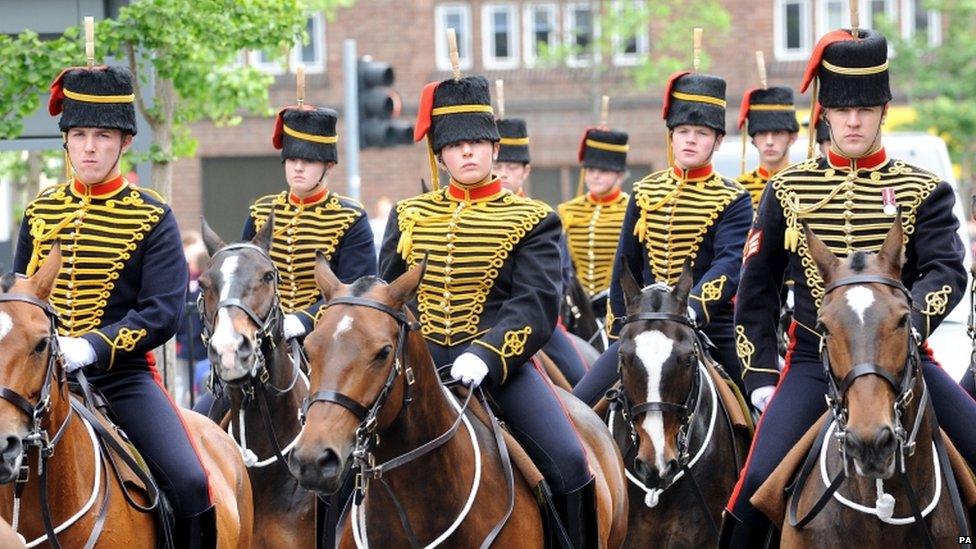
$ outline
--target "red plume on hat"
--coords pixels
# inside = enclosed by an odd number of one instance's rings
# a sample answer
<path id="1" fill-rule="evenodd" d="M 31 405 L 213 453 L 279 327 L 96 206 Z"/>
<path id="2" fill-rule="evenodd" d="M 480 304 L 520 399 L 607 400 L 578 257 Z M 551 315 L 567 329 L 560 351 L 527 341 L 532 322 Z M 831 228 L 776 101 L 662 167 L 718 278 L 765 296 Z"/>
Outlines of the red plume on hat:
<path id="1" fill-rule="evenodd" d="M 432 113 L 434 102 L 434 95 L 437 88 L 441 82 L 430 82 L 422 90 L 416 123 L 414 129 L 414 141 L 419 141 L 427 135 L 432 123 Z"/>
<path id="2" fill-rule="evenodd" d="M 75 70 L 104 70 L 108 67 L 102 64 L 91 69 L 87 67 L 75 66 L 65 68 L 59 73 L 50 86 L 50 97 L 48 107 L 50 116 L 56 116 L 61 114 L 63 110 L 63 101 L 65 97 L 63 90 L 63 80 L 65 75 L 69 72 Z"/>
<path id="3" fill-rule="evenodd" d="M 745 91 L 741 102 L 737 124 L 737 127 L 741 130 L 746 122 L 751 105 L 752 94 L 759 88 L 750 88 Z"/>
<path id="4" fill-rule="evenodd" d="M 586 141 L 589 137 L 590 131 L 596 129 L 606 129 L 608 128 L 597 126 L 590 126 L 585 129 L 579 145 L 578 152 L 578 162 L 582 163 L 585 157 Z"/>
<path id="5" fill-rule="evenodd" d="M 674 73 L 670 76 L 666 85 L 662 111 L 662 118 L 666 120 L 670 109 L 671 97 L 673 88 L 676 81 L 682 77 L 691 73 L 691 71 L 681 71 Z"/>
<path id="6" fill-rule="evenodd" d="M 824 52 L 828 46 L 835 43 L 845 41 L 853 41 L 854 39 L 851 33 L 846 30 L 836 30 L 826 34 L 820 39 L 811 55 L 804 73 L 800 89 L 801 94 L 805 92 L 815 77 L 817 77 Z"/>

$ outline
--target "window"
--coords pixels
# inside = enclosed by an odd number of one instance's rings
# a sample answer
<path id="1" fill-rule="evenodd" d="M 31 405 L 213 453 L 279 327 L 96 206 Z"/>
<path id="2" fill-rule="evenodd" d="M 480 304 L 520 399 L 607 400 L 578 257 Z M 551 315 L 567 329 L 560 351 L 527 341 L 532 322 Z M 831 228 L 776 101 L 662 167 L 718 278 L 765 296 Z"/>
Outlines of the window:
<path id="1" fill-rule="evenodd" d="M 918 35 L 927 36 L 928 45 L 939 45 L 942 39 L 941 18 L 939 12 L 934 10 L 927 10 L 924 5 L 924 0 L 903 0 L 902 4 L 901 25 L 903 37 L 909 38 Z"/>
<path id="2" fill-rule="evenodd" d="M 646 56 L 649 49 L 649 37 L 648 30 L 644 24 L 630 26 L 629 22 L 641 22 L 646 21 L 645 13 L 647 9 L 646 2 L 635 0 L 618 0 L 613 3 L 614 26 L 625 30 L 626 38 L 616 34 L 612 37 L 612 44 L 614 55 L 613 60 L 615 65 L 638 65 Z"/>
<path id="3" fill-rule="evenodd" d="M 860 27 L 871 29 L 875 27 L 879 18 L 885 18 L 894 21 L 894 0 L 861 0 L 860 11 Z"/>
<path id="4" fill-rule="evenodd" d="M 530 67 L 535 65 L 537 61 L 551 50 L 557 46 L 557 9 L 555 4 L 528 4 L 525 8 L 523 19 L 524 23 L 524 36 L 523 40 L 525 52 L 525 64 Z"/>
<path id="5" fill-rule="evenodd" d="M 774 7 L 774 52 L 777 60 L 805 60 L 810 53 L 809 16 L 810 7 L 809 0 L 775 0 Z"/>
<path id="6" fill-rule="evenodd" d="M 470 69 L 472 65 L 471 44 L 471 19 L 469 6 L 465 4 L 442 4 L 435 8 L 435 58 L 437 69 L 444 71 L 452 69 L 447 41 L 447 29 L 451 28 L 455 29 L 461 70 Z"/>
<path id="7" fill-rule="evenodd" d="M 596 44 L 598 33 L 593 6 L 589 3 L 571 3 L 566 6 L 565 22 L 566 28 L 566 40 L 569 53 L 566 64 L 571 67 L 580 67 L 589 66 L 597 57 Z"/>
<path id="8" fill-rule="evenodd" d="M 486 69 L 509 69 L 517 67 L 519 58 L 517 51 L 518 47 L 518 36 L 515 4 L 485 4 L 482 9 L 482 41 L 484 65 Z"/>
<path id="9" fill-rule="evenodd" d="M 253 66 L 266 73 L 276 75 L 284 74 L 286 67 L 293 73 L 299 63 L 304 63 L 306 73 L 320 73 L 325 71 L 325 34 L 323 17 L 321 13 L 316 13 L 308 19 L 305 30 L 308 40 L 307 44 L 301 36 L 297 38 L 294 46 L 288 51 L 285 59 L 275 60 L 270 51 L 253 51 L 244 53 L 249 61 Z"/>
<path id="10" fill-rule="evenodd" d="M 818 35 L 822 35 L 834 30 L 850 27 L 850 17 L 848 0 L 824 0 L 818 3 Z"/>

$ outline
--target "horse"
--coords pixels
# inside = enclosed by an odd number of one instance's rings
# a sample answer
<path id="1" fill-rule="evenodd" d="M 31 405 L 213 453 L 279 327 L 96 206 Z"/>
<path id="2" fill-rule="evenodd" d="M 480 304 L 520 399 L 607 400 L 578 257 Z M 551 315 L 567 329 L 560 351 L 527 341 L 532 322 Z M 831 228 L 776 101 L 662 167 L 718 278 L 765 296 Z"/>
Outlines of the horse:
<path id="1" fill-rule="evenodd" d="M 152 547 L 164 544 L 165 529 L 160 529 L 154 515 L 160 500 L 153 481 L 144 475 L 138 461 L 129 455 L 126 443 L 99 413 L 90 409 L 70 392 L 57 344 L 57 314 L 47 301 L 61 266 L 60 245 L 55 245 L 37 273 L 28 278 L 8 274 L 0 278 L 0 437 L 0 514 L 34 546 L 47 541 L 51 546 L 88 547 Z M 252 525 L 250 487 L 246 470 L 233 443 L 214 423 L 199 415 L 186 411 L 183 417 L 199 448 L 217 508 L 216 513 L 219 548 L 250 547 Z"/>
<path id="2" fill-rule="evenodd" d="M 296 414 L 308 391 L 308 381 L 301 369 L 302 352 L 297 340 L 285 341 L 282 325 L 283 313 L 277 298 L 278 272 L 269 254 L 274 222 L 270 218 L 251 241 L 227 245 L 203 220 L 202 233 L 205 245 L 211 258 L 206 271 L 198 278 L 201 290 L 199 308 L 204 321 L 204 334 L 214 373 L 224 386 L 224 401 L 210 412 L 237 442 L 250 475 L 255 509 L 255 545 L 262 546 L 314 547 L 315 542 L 315 497 L 300 487 L 285 461 L 301 428 Z"/>
<path id="3" fill-rule="evenodd" d="M 808 228 L 804 228 L 810 252 L 824 282 L 824 298 L 818 313 L 819 329 L 823 335 L 822 354 L 828 385 L 828 412 L 791 488 L 781 532 L 783 546 L 804 547 L 848 544 L 838 533 L 857 532 L 859 546 L 949 546 L 968 533 L 968 523 L 921 369 L 918 336 L 911 324 L 911 295 L 901 281 L 903 258 L 903 230 L 899 215 L 876 255 L 858 250 L 842 261 Z"/>
<path id="4" fill-rule="evenodd" d="M 619 360 L 619 386 L 607 397 L 611 401 L 608 424 L 624 456 L 629 483 L 630 511 L 627 547 L 646 547 L 649 539 L 656 545 L 672 547 L 701 547 L 716 544 L 722 509 L 733 488 L 748 447 L 748 437 L 735 428 L 720 396 L 718 384 L 725 381 L 710 374 L 703 343 L 693 322 L 687 316 L 687 300 L 693 284 L 690 263 L 686 263 L 674 289 L 658 284 L 641 289 L 630 270 L 625 268 L 621 281 L 627 313 L 620 335 Z"/>
<path id="5" fill-rule="evenodd" d="M 576 276 L 572 276 L 570 285 L 564 289 L 564 295 L 560 309 L 560 316 L 564 325 L 569 332 L 588 343 L 601 352 L 605 350 L 608 343 L 603 332 L 602 320 L 596 317 L 593 303 Z M 594 299 L 606 299 L 606 293 L 601 293 Z"/>
<path id="6" fill-rule="evenodd" d="M 326 494 L 338 490 L 343 473 L 352 461 L 358 469 L 357 489 L 342 531 L 341 546 L 432 546 L 442 542 L 454 547 L 545 547 L 543 517 L 532 488 L 518 469 L 513 473 L 503 438 L 493 418 L 487 420 L 472 392 L 461 398 L 442 386 L 418 324 L 405 305 L 415 297 L 426 263 L 418 264 L 388 284 L 375 277 L 365 277 L 348 286 L 340 283 L 321 256 L 316 265 L 316 281 L 328 301 L 313 332 L 306 339 L 313 393 L 302 407 L 307 420 L 289 460 L 304 486 Z M 599 418 L 579 401 L 564 400 L 577 426 L 598 481 L 596 488 L 600 546 L 619 547 L 626 532 L 626 499 L 621 459 Z"/>

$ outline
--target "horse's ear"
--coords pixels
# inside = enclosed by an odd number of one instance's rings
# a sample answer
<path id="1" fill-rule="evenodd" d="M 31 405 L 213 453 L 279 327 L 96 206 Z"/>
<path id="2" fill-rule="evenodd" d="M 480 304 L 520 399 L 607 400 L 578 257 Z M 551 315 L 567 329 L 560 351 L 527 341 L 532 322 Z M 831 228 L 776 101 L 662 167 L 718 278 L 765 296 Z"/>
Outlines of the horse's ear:
<path id="1" fill-rule="evenodd" d="M 55 242 L 40 268 L 30 277 L 31 286 L 33 286 L 35 295 L 42 300 L 46 300 L 49 296 L 53 288 L 58 273 L 62 265 L 62 258 L 60 242 Z"/>
<path id="2" fill-rule="evenodd" d="M 622 272 L 620 280 L 624 300 L 625 308 L 628 310 L 638 302 L 641 292 L 641 287 L 634 275 L 631 271 L 629 266 L 625 262 L 622 267 Z"/>
<path id="3" fill-rule="evenodd" d="M 270 251 L 272 241 L 274 232 L 274 212 L 273 208 L 264 224 L 251 241 L 253 245 L 257 246 L 266 252 Z"/>
<path id="4" fill-rule="evenodd" d="M 881 267 L 886 270 L 890 274 L 896 276 L 900 275 L 904 260 L 904 235 L 900 210 L 899 210 L 893 223 L 887 234 L 884 242 L 877 256 L 877 260 Z"/>
<path id="5" fill-rule="evenodd" d="M 832 280 L 834 272 L 838 268 L 840 261 L 830 250 L 822 240 L 820 240 L 810 228 L 806 222 L 802 222 L 806 240 L 811 256 L 814 261 L 823 280 L 827 283 Z"/>
<path id="6" fill-rule="evenodd" d="M 421 194 L 425 194 L 431 191 L 431 189 L 424 178 L 420 178 Z"/>
<path id="7" fill-rule="evenodd" d="M 427 264 L 426 254 L 422 261 L 398 277 L 389 284 L 388 290 L 394 303 L 397 308 L 413 300 L 425 273 Z"/>
<path id="8" fill-rule="evenodd" d="M 316 283 L 326 301 L 329 301 L 344 285 L 333 272 L 329 264 L 329 260 L 321 250 L 316 250 L 316 261 L 314 271 Z"/>
<path id="9" fill-rule="evenodd" d="M 672 296 L 682 305 L 687 307 L 688 299 L 693 286 L 693 273 L 691 260 L 689 257 L 683 264 L 682 271 L 672 292 Z"/>
<path id="10" fill-rule="evenodd" d="M 206 220 L 205 217 L 201 216 L 201 232 L 205 246 L 209 255 L 213 257 L 218 251 L 226 246 L 225 242 L 216 233 L 209 225 Z"/>

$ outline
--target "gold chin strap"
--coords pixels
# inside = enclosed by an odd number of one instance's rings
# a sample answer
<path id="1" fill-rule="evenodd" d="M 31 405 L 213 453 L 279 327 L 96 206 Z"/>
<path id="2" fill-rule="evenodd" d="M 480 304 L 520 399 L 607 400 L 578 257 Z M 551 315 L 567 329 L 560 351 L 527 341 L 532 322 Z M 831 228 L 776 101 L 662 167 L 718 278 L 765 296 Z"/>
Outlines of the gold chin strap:
<path id="1" fill-rule="evenodd" d="M 748 118 L 746 118 L 744 122 L 743 128 L 741 134 L 741 149 L 740 172 L 742 174 L 746 173 L 746 161 L 748 128 L 749 126 Z"/>

